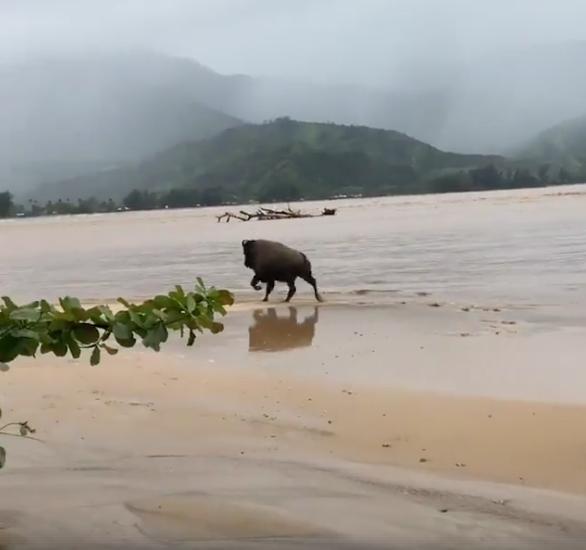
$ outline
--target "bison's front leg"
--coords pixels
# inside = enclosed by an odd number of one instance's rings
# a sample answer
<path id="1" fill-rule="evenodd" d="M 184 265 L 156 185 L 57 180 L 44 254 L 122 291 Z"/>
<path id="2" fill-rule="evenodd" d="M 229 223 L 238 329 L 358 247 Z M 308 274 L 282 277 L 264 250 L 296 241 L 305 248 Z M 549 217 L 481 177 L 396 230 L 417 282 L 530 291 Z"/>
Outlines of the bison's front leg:
<path id="1" fill-rule="evenodd" d="M 275 286 L 275 280 L 270 279 L 272 280 L 267 281 L 266 286 L 265 296 L 263 300 L 263 302 L 267 302 L 270 294 L 273 290 Z"/>
<path id="2" fill-rule="evenodd" d="M 251 280 L 250 282 L 250 286 L 252 286 L 256 291 L 260 291 L 262 287 L 261 287 L 259 278 L 255 274 Z"/>

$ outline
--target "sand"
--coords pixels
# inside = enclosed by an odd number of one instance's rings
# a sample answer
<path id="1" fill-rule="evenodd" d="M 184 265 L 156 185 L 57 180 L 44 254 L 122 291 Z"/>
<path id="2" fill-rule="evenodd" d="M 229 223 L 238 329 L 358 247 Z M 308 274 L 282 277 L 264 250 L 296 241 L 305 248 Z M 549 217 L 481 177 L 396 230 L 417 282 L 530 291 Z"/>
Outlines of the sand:
<path id="1" fill-rule="evenodd" d="M 84 362 L 51 358 L 20 362 L 2 377 L 3 420 L 28 420 L 41 441 L 3 438 L 10 460 L 0 476 L 0 547 L 34 548 L 50 541 L 157 547 L 186 544 L 197 548 L 228 547 L 231 542 L 288 547 L 303 543 L 339 546 L 358 542 L 394 548 L 418 544 L 444 548 L 487 547 L 506 542 L 528 549 L 540 541 L 577 549 L 586 534 L 586 386 L 578 364 L 583 356 L 584 326 L 580 314 L 552 308 L 437 303 L 427 295 L 377 306 L 331 303 L 316 308 L 301 295 L 298 308 L 277 307 L 254 312 L 255 304 L 238 304 L 226 319 L 226 331 L 220 336 L 202 338 L 192 350 L 172 343 L 161 353 L 126 349 L 93 369 Z"/>

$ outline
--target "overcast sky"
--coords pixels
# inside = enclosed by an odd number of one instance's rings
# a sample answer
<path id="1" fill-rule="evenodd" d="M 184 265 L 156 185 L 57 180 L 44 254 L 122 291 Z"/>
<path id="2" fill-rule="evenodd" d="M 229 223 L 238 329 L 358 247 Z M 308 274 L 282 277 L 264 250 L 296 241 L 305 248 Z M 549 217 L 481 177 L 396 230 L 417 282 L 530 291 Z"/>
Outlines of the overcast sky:
<path id="1" fill-rule="evenodd" d="M 191 57 L 220 72 L 259 75 L 304 76 L 339 82 L 376 81 L 399 67 L 405 67 L 416 61 L 457 60 L 492 49 L 532 43 L 586 39 L 586 0 L 0 0 L 0 60 L 11 60 L 46 53 L 77 52 L 97 49 L 148 48 Z"/>

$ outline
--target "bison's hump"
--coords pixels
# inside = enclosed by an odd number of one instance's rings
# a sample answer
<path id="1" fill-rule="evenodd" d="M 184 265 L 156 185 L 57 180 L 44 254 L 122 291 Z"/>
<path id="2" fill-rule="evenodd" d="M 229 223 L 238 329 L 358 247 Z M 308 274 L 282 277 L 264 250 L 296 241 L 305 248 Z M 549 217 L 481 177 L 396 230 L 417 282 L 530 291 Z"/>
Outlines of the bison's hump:
<path id="1" fill-rule="evenodd" d="M 249 250 L 250 256 L 247 261 L 251 264 L 252 269 L 258 272 L 287 271 L 297 271 L 306 269 L 307 265 L 307 260 L 304 254 L 299 251 L 279 242 L 266 239 L 260 239 L 253 242 L 253 246 Z"/>

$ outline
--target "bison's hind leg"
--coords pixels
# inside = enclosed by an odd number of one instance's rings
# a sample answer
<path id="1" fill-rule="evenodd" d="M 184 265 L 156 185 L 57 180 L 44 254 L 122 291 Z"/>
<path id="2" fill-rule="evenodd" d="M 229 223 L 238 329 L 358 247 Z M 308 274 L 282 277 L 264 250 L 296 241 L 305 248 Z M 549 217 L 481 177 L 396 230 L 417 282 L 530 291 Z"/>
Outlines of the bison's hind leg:
<path id="1" fill-rule="evenodd" d="M 311 273 L 310 273 L 301 277 L 302 279 L 313 287 L 315 297 L 317 301 L 322 302 L 323 302 L 323 300 L 318 290 L 316 280 Z"/>
<path id="2" fill-rule="evenodd" d="M 275 286 L 275 281 L 274 279 L 270 279 L 266 281 L 266 285 L 265 296 L 263 300 L 263 302 L 267 302 L 270 294 L 273 290 Z"/>
<path id="3" fill-rule="evenodd" d="M 295 278 L 291 279 L 289 279 L 285 281 L 289 288 L 288 293 L 284 302 L 289 302 L 295 294 L 296 293 Z"/>

